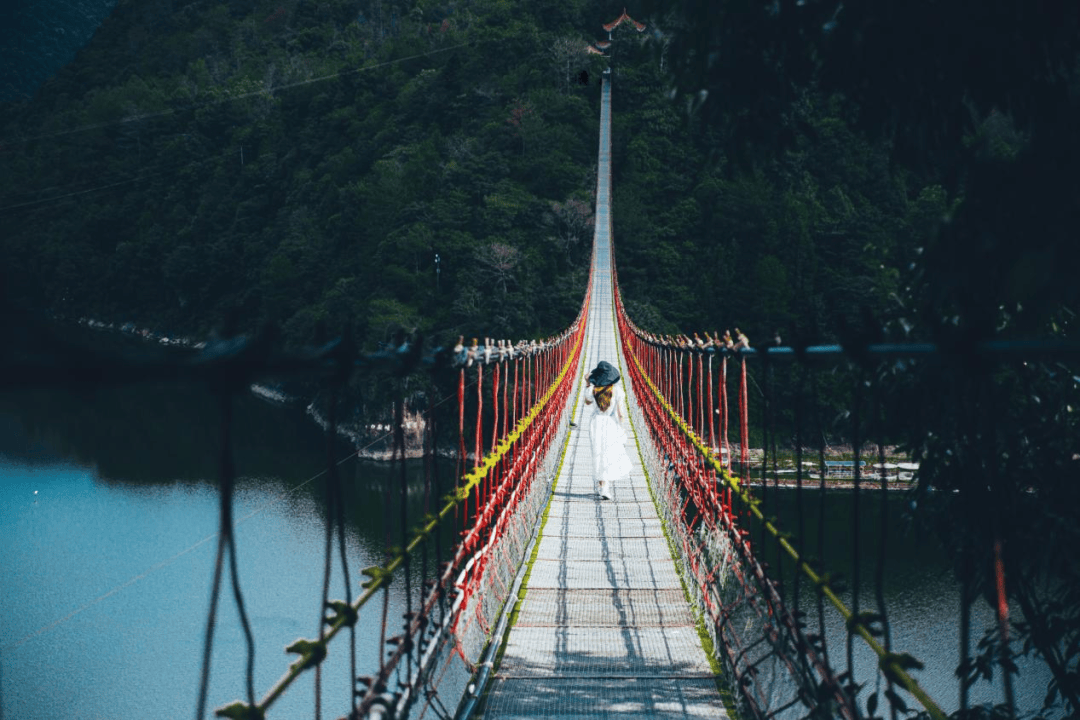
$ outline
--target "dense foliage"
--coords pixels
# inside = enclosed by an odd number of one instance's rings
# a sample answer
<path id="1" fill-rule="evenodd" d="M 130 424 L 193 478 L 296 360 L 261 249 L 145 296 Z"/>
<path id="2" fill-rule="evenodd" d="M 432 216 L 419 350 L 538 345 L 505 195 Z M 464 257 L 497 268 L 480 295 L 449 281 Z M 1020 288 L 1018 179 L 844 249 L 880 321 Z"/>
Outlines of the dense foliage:
<path id="1" fill-rule="evenodd" d="M 1077 44 L 1080 9 L 1059 3 L 1035 13 L 1025 3 L 839 2 L 828 0 L 734 0 L 718 5 L 685 0 L 675 3 L 649 2 L 646 7 L 667 18 L 666 33 L 653 42 L 654 54 L 667 60 L 675 88 L 691 98 L 686 117 L 699 128 L 698 154 L 711 159 L 709 175 L 695 176 L 690 188 L 698 202 L 708 197 L 724 268 L 702 278 L 708 285 L 745 287 L 749 302 L 777 308 L 763 323 L 816 333 L 816 324 L 835 330 L 833 319 L 853 320 L 860 307 L 889 319 L 903 319 L 901 335 L 916 327 L 916 336 L 1037 337 L 1065 334 L 1080 301 L 1073 275 L 1080 262 L 1077 243 L 1080 143 L 1074 130 L 1080 120 L 1080 56 Z M 746 322 L 738 311 L 724 322 Z M 783 286 L 797 303 L 784 303 Z"/>
<path id="2" fill-rule="evenodd" d="M 407 7 L 389 3 L 295 2 L 198 3 L 181 8 L 164 1 L 121 4 L 76 61 L 43 89 L 32 104 L 12 108 L 5 128 L 0 212 L 5 223 L 6 284 L 18 296 L 62 315 L 144 323 L 176 333 L 280 325 L 291 343 L 308 342 L 321 331 L 350 331 L 370 347 L 404 331 L 532 336 L 559 330 L 574 318 L 583 292 L 591 234 L 599 73 L 583 51 L 581 8 L 516 7 L 500 2 Z"/>

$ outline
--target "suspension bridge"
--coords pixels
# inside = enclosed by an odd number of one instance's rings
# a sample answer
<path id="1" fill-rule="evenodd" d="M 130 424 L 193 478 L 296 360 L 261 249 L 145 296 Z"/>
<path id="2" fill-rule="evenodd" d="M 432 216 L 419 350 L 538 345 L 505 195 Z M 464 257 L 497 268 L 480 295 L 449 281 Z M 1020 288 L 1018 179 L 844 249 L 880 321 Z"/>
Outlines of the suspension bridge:
<path id="1" fill-rule="evenodd" d="M 713 670 L 702 646 L 636 449 L 631 454 L 634 468 L 626 484 L 615 489 L 613 501 L 598 500 L 592 473 L 592 449 L 585 416 L 593 410 L 579 402 L 574 413 L 575 423 L 554 488 L 515 626 L 511 631 L 488 698 L 485 716 L 495 718 L 571 717 L 622 714 L 657 717 L 726 717 Z M 601 359 L 617 363 L 622 355 L 615 323 L 611 260 L 610 183 L 610 85 L 605 77 L 600 126 L 599 174 L 592 281 L 584 341 L 583 367 L 592 367 Z"/>
<path id="2" fill-rule="evenodd" d="M 579 317 L 558 336 L 528 343 L 488 342 L 429 352 L 408 343 L 393 351 L 358 357 L 333 344 L 303 355 L 267 354 L 255 343 L 217 342 L 191 360 L 90 363 L 29 359 L 7 362 L 2 376 L 48 384 L 60 373 L 73 383 L 166 378 L 210 383 L 221 390 L 224 423 L 220 478 L 221 520 L 196 717 L 273 718 L 275 702 L 302 678 L 315 677 L 315 717 L 322 717 L 322 662 L 332 651 L 350 654 L 348 717 L 579 718 L 591 717 L 730 718 L 876 717 L 886 712 L 946 717 L 914 679 L 919 660 L 892 646 L 884 601 L 861 608 L 857 591 L 849 608 L 819 562 L 807 559 L 812 544 L 801 528 L 792 533 L 765 513 L 769 477 L 776 493 L 776 445 L 769 364 L 785 358 L 844 357 L 843 347 L 753 348 L 744 336 L 660 338 L 635 327 L 622 305 L 611 223 L 611 76 L 602 77 L 594 241 L 590 279 Z M 297 657 L 270 689 L 254 688 L 251 666 L 254 641 L 246 617 L 235 555 L 232 501 L 235 480 L 229 448 L 229 395 L 262 374 L 321 371 L 332 392 L 357 368 L 390 368 L 400 377 L 412 372 L 453 369 L 454 428 L 438 428 L 434 410 L 425 413 L 426 496 L 437 497 L 419 518 L 407 516 L 404 478 L 403 389 L 395 406 L 394 455 L 403 468 L 397 537 L 388 539 L 385 563 L 356 572 L 345 552 L 342 481 L 333 462 L 327 468 L 326 574 L 336 554 L 347 589 L 346 598 L 323 597 L 317 631 L 286 648 Z M 607 501 L 595 493 L 582 372 L 603 359 L 620 368 L 625 386 L 632 471 Z M 248 681 L 234 703 L 210 709 L 206 692 L 217 607 L 225 583 L 232 587 L 248 644 Z M 749 358 L 763 363 L 763 458 L 750 458 Z M 862 442 L 873 430 L 860 426 L 856 412 L 853 471 L 855 504 L 861 484 L 888 485 L 881 441 L 875 477 L 863 477 Z M 443 487 L 432 468 L 438 437 L 455 436 L 459 473 L 452 488 Z M 997 621 L 1003 637 L 1009 630 L 1000 548 L 995 551 Z M 931 354 L 933 346 L 879 346 L 865 349 L 887 358 Z M 800 410 L 795 407 L 796 486 L 804 484 Z M 846 632 L 840 648 L 827 643 L 826 612 L 835 616 Z M 378 657 L 360 657 L 355 646 L 358 634 L 378 636 Z M 390 584 L 404 597 L 403 616 L 390 614 Z M 856 668 L 852 643 L 865 645 L 874 661 Z M 823 451 L 816 460 L 823 493 L 826 463 Z M 327 433 L 337 432 L 331 400 Z M 1026 358 L 1049 348 L 1021 347 Z M 1003 687 L 1011 706 L 1009 673 Z"/>
<path id="3" fill-rule="evenodd" d="M 643 333 L 627 318 L 618 289 L 611 225 L 611 81 L 605 73 L 602 87 L 593 257 L 588 290 L 578 319 L 560 336 L 529 343 L 461 343 L 448 354 L 457 374 L 457 452 L 461 477 L 443 505 L 412 525 L 403 513 L 400 546 L 383 566 L 367 568 L 360 597 L 324 601 L 327 612 L 317 637 L 299 640 L 287 649 L 300 657 L 260 700 L 249 685 L 248 698 L 215 710 L 221 717 L 260 718 L 272 715 L 273 702 L 296 680 L 314 668 L 317 687 L 321 661 L 340 632 L 379 632 L 379 646 L 388 649 L 356 684 L 349 717 L 533 718 L 538 717 L 784 718 L 873 715 L 876 697 L 865 710 L 852 668 L 841 674 L 829 662 L 823 631 L 810 632 L 800 606 L 798 578 L 791 599 L 755 553 L 760 542 L 749 537 L 752 523 L 786 553 L 803 583 L 803 604 L 829 605 L 879 657 L 870 674 L 883 679 L 894 707 L 904 704 L 894 688 L 902 688 L 933 717 L 945 716 L 908 673 L 918 662 L 881 644 L 883 615 L 846 608 L 820 571 L 802 559 L 790 538 L 765 517 L 739 477 L 751 475 L 746 357 L 754 352 L 745 337 L 672 342 Z M 603 359 L 618 365 L 624 376 L 633 471 L 607 501 L 595 492 L 581 372 Z M 389 616 L 385 600 L 378 621 L 359 622 L 359 613 L 388 588 L 395 575 L 404 576 L 407 610 L 402 624 Z M 404 346 L 398 356 L 422 363 L 420 354 Z M 404 457 L 399 401 L 396 445 Z M 227 553 L 231 528 L 223 528 L 222 553 Z M 436 366 L 447 359 L 437 354 L 425 358 Z M 327 525 L 327 553 L 335 529 Z M 436 436 L 432 415 L 427 434 Z"/>

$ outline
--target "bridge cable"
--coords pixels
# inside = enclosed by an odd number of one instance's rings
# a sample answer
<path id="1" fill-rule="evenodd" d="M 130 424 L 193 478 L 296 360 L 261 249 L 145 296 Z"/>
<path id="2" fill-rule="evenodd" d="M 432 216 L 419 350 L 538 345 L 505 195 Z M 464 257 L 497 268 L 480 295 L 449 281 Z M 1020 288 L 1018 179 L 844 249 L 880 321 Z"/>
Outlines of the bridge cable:
<path id="1" fill-rule="evenodd" d="M 877 610 L 880 620 L 883 642 L 886 653 L 892 653 L 891 630 L 886 605 L 884 586 L 888 532 L 888 481 L 885 450 L 885 423 L 886 411 L 882 397 L 882 386 L 879 381 L 874 388 L 875 409 L 874 415 L 877 426 L 878 466 L 880 485 L 879 491 L 880 495 L 879 536 L 877 564 L 875 574 L 875 593 L 877 601 Z M 895 695 L 892 679 L 886 676 L 886 696 L 890 699 L 890 720 L 897 720 L 898 716 L 897 704 L 891 700 Z M 880 688 L 881 675 L 877 674 L 877 684 Z"/>
<path id="2" fill-rule="evenodd" d="M 154 119 L 182 112 L 195 111 L 227 103 L 231 101 L 266 95 L 281 91 L 391 66 L 396 64 L 447 52 L 476 44 L 477 40 L 454 45 L 359 67 L 346 68 L 333 73 L 275 86 L 269 90 L 263 89 L 233 94 L 203 103 L 193 104 L 179 108 L 174 108 L 143 114 L 134 119 L 126 118 L 84 125 L 65 130 L 29 136 L 12 137 L 5 141 L 12 143 L 27 143 L 32 141 L 79 133 L 125 123 L 138 122 L 148 119 Z"/>
<path id="3" fill-rule="evenodd" d="M 219 487 L 219 504 L 220 508 L 218 544 L 205 639 L 196 720 L 200 720 L 204 715 L 209 679 L 213 640 L 224 552 L 228 552 L 231 584 L 247 647 L 246 687 L 250 701 L 254 700 L 253 678 L 254 668 L 254 642 L 240 586 L 235 548 L 232 501 L 235 483 L 235 467 L 232 455 L 232 407 L 231 390 L 223 387 L 217 387 L 222 413 L 222 426 Z"/>
<path id="4" fill-rule="evenodd" d="M 861 450 L 863 439 L 861 432 L 862 382 L 861 372 L 856 370 L 851 411 L 852 439 L 854 454 L 852 502 L 851 542 L 851 611 L 854 618 L 860 618 L 860 510 Z M 855 673 L 853 649 L 854 637 L 849 632 L 846 637 L 847 689 L 853 703 L 855 702 L 858 689 Z"/>
<path id="5" fill-rule="evenodd" d="M 1002 523 L 1001 510 L 1004 498 L 999 498 L 997 502 L 988 504 L 994 508 L 991 517 L 992 537 L 991 544 L 993 571 L 994 602 L 997 625 L 1002 681 L 1006 705 L 1006 717 L 1011 719 L 1016 717 L 1016 704 L 1011 669 L 1014 665 L 1010 648 L 1009 611 L 1004 564 L 1001 527 Z M 980 394 L 985 398 L 978 417 L 983 427 L 981 432 L 984 445 L 983 458 L 993 458 L 997 456 L 999 449 L 996 445 L 997 419 L 995 396 L 984 370 L 976 374 Z M 1002 484 L 999 479 L 997 462 L 984 463 L 987 468 L 987 487 L 996 494 L 1002 493 Z"/>
<path id="6" fill-rule="evenodd" d="M 329 474 L 329 484 L 336 490 L 335 507 L 335 516 L 338 541 L 338 553 L 344 582 L 346 607 L 352 607 L 352 588 L 346 550 L 344 502 L 344 493 L 341 481 L 337 471 L 337 466 L 332 463 L 332 450 L 333 440 L 336 435 L 336 426 L 332 430 L 328 430 L 327 447 L 327 458 Z M 354 620 L 349 626 L 350 636 L 349 657 L 350 661 L 349 682 L 348 687 L 352 688 L 357 676 L 356 659 L 356 624 Z M 355 709 L 355 692 L 349 692 L 349 699 L 350 713 Z M 332 405 L 336 405 L 336 394 L 332 389 L 331 400 Z M 333 386 L 335 390 L 340 385 L 340 381 Z"/>
<path id="7" fill-rule="evenodd" d="M 825 449 L 826 441 L 824 416 L 824 407 L 820 401 L 818 376 L 815 372 L 811 378 L 812 406 L 817 409 L 815 416 L 816 421 L 817 453 L 819 481 L 818 492 L 817 533 L 816 543 L 818 571 L 824 573 L 827 566 L 825 547 L 825 534 L 826 500 L 827 495 Z M 825 596 L 819 584 L 816 593 L 818 624 L 818 631 L 821 653 L 825 664 L 831 666 L 828 648 L 828 641 L 825 623 L 825 610 L 824 606 Z"/>
<path id="8" fill-rule="evenodd" d="M 192 104 L 182 108 L 174 108 L 141 115 L 136 118 L 125 118 L 82 126 L 64 131 L 12 138 L 2 142 L 24 144 L 32 141 L 57 137 L 124 124 L 159 118 L 183 112 L 192 112 L 240 99 L 273 94 L 280 91 L 346 76 L 438 54 L 476 44 L 476 40 L 361 67 L 344 69 L 335 73 L 277 86 L 268 91 L 264 89 L 235 94 L 208 102 Z M 234 152 L 233 147 L 213 156 L 197 161 L 169 165 L 156 172 L 146 173 L 140 168 L 136 176 L 112 182 L 98 184 L 88 188 L 55 196 L 17 202 L 0 207 L 0 213 L 34 206 L 57 207 L 51 203 L 70 199 L 90 193 L 114 188 L 200 166 Z M 21 191 L 20 195 L 45 192 L 54 188 L 46 188 L 41 190 Z"/>
<path id="9" fill-rule="evenodd" d="M 806 388 L 809 372 L 804 365 L 800 369 L 801 375 L 797 385 L 794 409 L 795 474 L 796 478 L 796 516 L 797 549 L 800 556 L 806 556 L 803 474 L 803 430 Z M 793 573 L 793 594 L 796 635 L 796 648 L 804 676 L 811 677 L 811 670 L 807 656 L 808 640 L 803 628 L 807 627 L 805 620 L 806 614 L 801 607 L 801 594 L 802 576 L 797 567 Z"/>
<path id="10" fill-rule="evenodd" d="M 321 601 L 319 605 L 318 630 L 319 643 L 322 643 L 326 622 L 326 612 L 329 607 L 329 590 L 331 578 L 333 539 L 340 500 L 336 473 L 330 462 L 333 440 L 337 432 L 336 410 L 337 400 L 336 394 L 337 386 L 331 381 L 327 414 L 327 425 L 326 430 L 327 442 L 328 470 L 324 487 L 327 505 L 324 526 L 324 562 Z M 321 663 L 315 667 L 314 720 L 321 720 Z M 254 696 L 249 698 L 249 706 L 254 707 Z M 345 564 L 345 577 L 348 577 L 347 564 Z M 349 592 L 348 582 L 346 579 L 346 592 Z"/>

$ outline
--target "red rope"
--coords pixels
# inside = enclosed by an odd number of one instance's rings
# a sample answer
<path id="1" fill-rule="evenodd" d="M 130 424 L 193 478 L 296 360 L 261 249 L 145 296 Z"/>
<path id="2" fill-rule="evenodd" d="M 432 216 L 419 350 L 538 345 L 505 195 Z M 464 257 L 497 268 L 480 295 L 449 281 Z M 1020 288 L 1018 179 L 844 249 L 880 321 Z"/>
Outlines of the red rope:
<path id="1" fill-rule="evenodd" d="M 683 359 L 682 354 L 676 351 L 677 362 L 676 367 L 677 371 L 676 376 L 678 396 L 678 409 L 679 415 L 685 419 L 684 387 L 683 376 Z"/>
<path id="2" fill-rule="evenodd" d="M 731 456 L 728 431 L 728 414 L 727 373 L 727 357 L 722 359 L 720 386 L 721 426 L 721 433 L 723 445 L 723 463 L 725 468 L 730 471 L 731 467 Z"/>
<path id="3" fill-rule="evenodd" d="M 664 360 L 666 373 L 667 387 L 664 394 L 674 408 L 677 399 L 675 395 L 677 386 L 675 378 L 676 376 L 676 368 L 672 358 L 674 353 L 670 348 L 666 348 L 664 354 Z"/>
<path id="4" fill-rule="evenodd" d="M 493 384 L 493 428 L 491 446 L 490 452 L 495 452 L 497 441 L 499 437 L 499 399 L 498 394 L 500 382 L 500 370 L 501 363 L 497 362 L 494 367 Z"/>
<path id="5" fill-rule="evenodd" d="M 464 474 L 464 470 L 466 463 L 466 455 L 464 431 L 464 401 L 465 379 L 465 369 L 461 368 L 459 376 L 458 392 L 459 418 L 459 448 L 457 468 L 458 487 L 460 487 L 460 479 Z M 464 508 L 463 522 L 467 522 L 468 512 L 467 503 Z"/>
<path id="6" fill-rule="evenodd" d="M 547 350 L 542 350 L 538 357 L 536 367 L 536 381 L 533 386 L 533 406 L 539 401 L 541 388 L 545 386 L 546 372 L 546 368 Z"/>
<path id="7" fill-rule="evenodd" d="M 513 401 L 514 406 L 513 419 L 515 426 L 520 418 L 520 408 L 518 396 L 518 384 L 519 368 L 522 362 L 520 358 L 516 358 L 514 366 L 514 378 Z"/>
<path id="8" fill-rule="evenodd" d="M 483 441 L 482 413 L 483 407 L 483 365 L 478 365 L 477 392 L 477 410 L 476 421 L 475 450 L 474 467 L 479 467 L 481 464 Z"/>
<path id="9" fill-rule="evenodd" d="M 667 393 L 665 394 L 674 409 L 678 410 L 678 395 L 678 365 L 675 364 L 675 351 L 670 349 L 665 354 L 664 361 L 667 365 Z"/>
<path id="10" fill-rule="evenodd" d="M 521 412 L 523 417 L 529 412 L 528 393 L 528 387 L 531 375 L 531 370 L 532 360 L 531 356 L 526 356 L 523 362 L 521 397 Z"/>
<path id="11" fill-rule="evenodd" d="M 713 393 L 713 382 L 712 357 L 710 354 L 708 366 L 708 406 L 709 428 L 709 448 L 718 448 L 716 433 L 716 424 L 715 422 L 716 410 Z"/>
<path id="12" fill-rule="evenodd" d="M 664 348 L 660 353 L 660 382 L 659 386 L 661 394 L 667 398 L 671 398 L 670 390 L 671 386 L 670 376 L 671 372 L 671 366 L 668 360 L 669 348 Z"/>
<path id="13" fill-rule="evenodd" d="M 482 460 L 482 417 L 483 399 L 482 395 L 483 385 L 483 365 L 478 365 L 477 394 L 477 408 L 475 432 L 474 457 L 474 468 L 479 468 Z M 475 494 L 476 512 L 479 515 L 482 500 L 482 495 L 486 498 L 486 487 L 482 489 L 482 485 L 486 484 L 486 477 L 485 482 L 477 485 Z"/>
<path id="14" fill-rule="evenodd" d="M 694 429 L 694 404 L 693 387 L 694 373 L 693 356 L 688 353 L 686 354 L 687 366 L 687 380 L 686 384 L 687 396 L 687 413 L 685 419 L 693 432 Z"/>
<path id="15" fill-rule="evenodd" d="M 740 408 L 740 440 L 741 444 L 740 455 L 740 460 L 743 466 L 742 472 L 746 473 L 748 468 L 749 458 L 749 432 L 748 409 L 747 368 L 745 357 L 741 363 L 741 374 L 739 400 Z"/>
<path id="16" fill-rule="evenodd" d="M 504 436 L 508 435 L 510 430 L 509 419 L 509 405 L 507 399 L 507 394 L 509 383 L 509 366 L 507 366 L 504 373 L 503 388 L 503 400 L 502 404 L 503 408 L 503 420 L 502 427 Z"/>
<path id="17" fill-rule="evenodd" d="M 699 437 L 703 437 L 705 433 L 704 418 L 703 378 L 703 365 L 701 355 L 697 355 L 697 367 L 698 387 L 697 391 L 698 397 L 698 422 L 697 433 Z"/>
<path id="18" fill-rule="evenodd" d="M 1009 614 L 1002 554 L 1002 544 L 1000 539 L 994 538 L 994 563 L 995 583 L 997 599 L 997 616 L 1002 643 L 1007 647 L 1009 640 L 1008 626 L 1009 620 Z"/>

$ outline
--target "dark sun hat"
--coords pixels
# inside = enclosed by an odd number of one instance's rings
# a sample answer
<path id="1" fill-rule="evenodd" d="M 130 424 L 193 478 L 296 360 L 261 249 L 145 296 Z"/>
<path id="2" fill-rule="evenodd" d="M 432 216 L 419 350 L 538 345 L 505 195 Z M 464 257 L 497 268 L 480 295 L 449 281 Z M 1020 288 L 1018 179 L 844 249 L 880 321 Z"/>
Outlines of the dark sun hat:
<path id="1" fill-rule="evenodd" d="M 620 380 L 620 375 L 617 369 L 609 363 L 605 361 L 600 361 L 596 367 L 590 373 L 588 377 L 588 382 L 596 387 L 612 385 Z"/>

